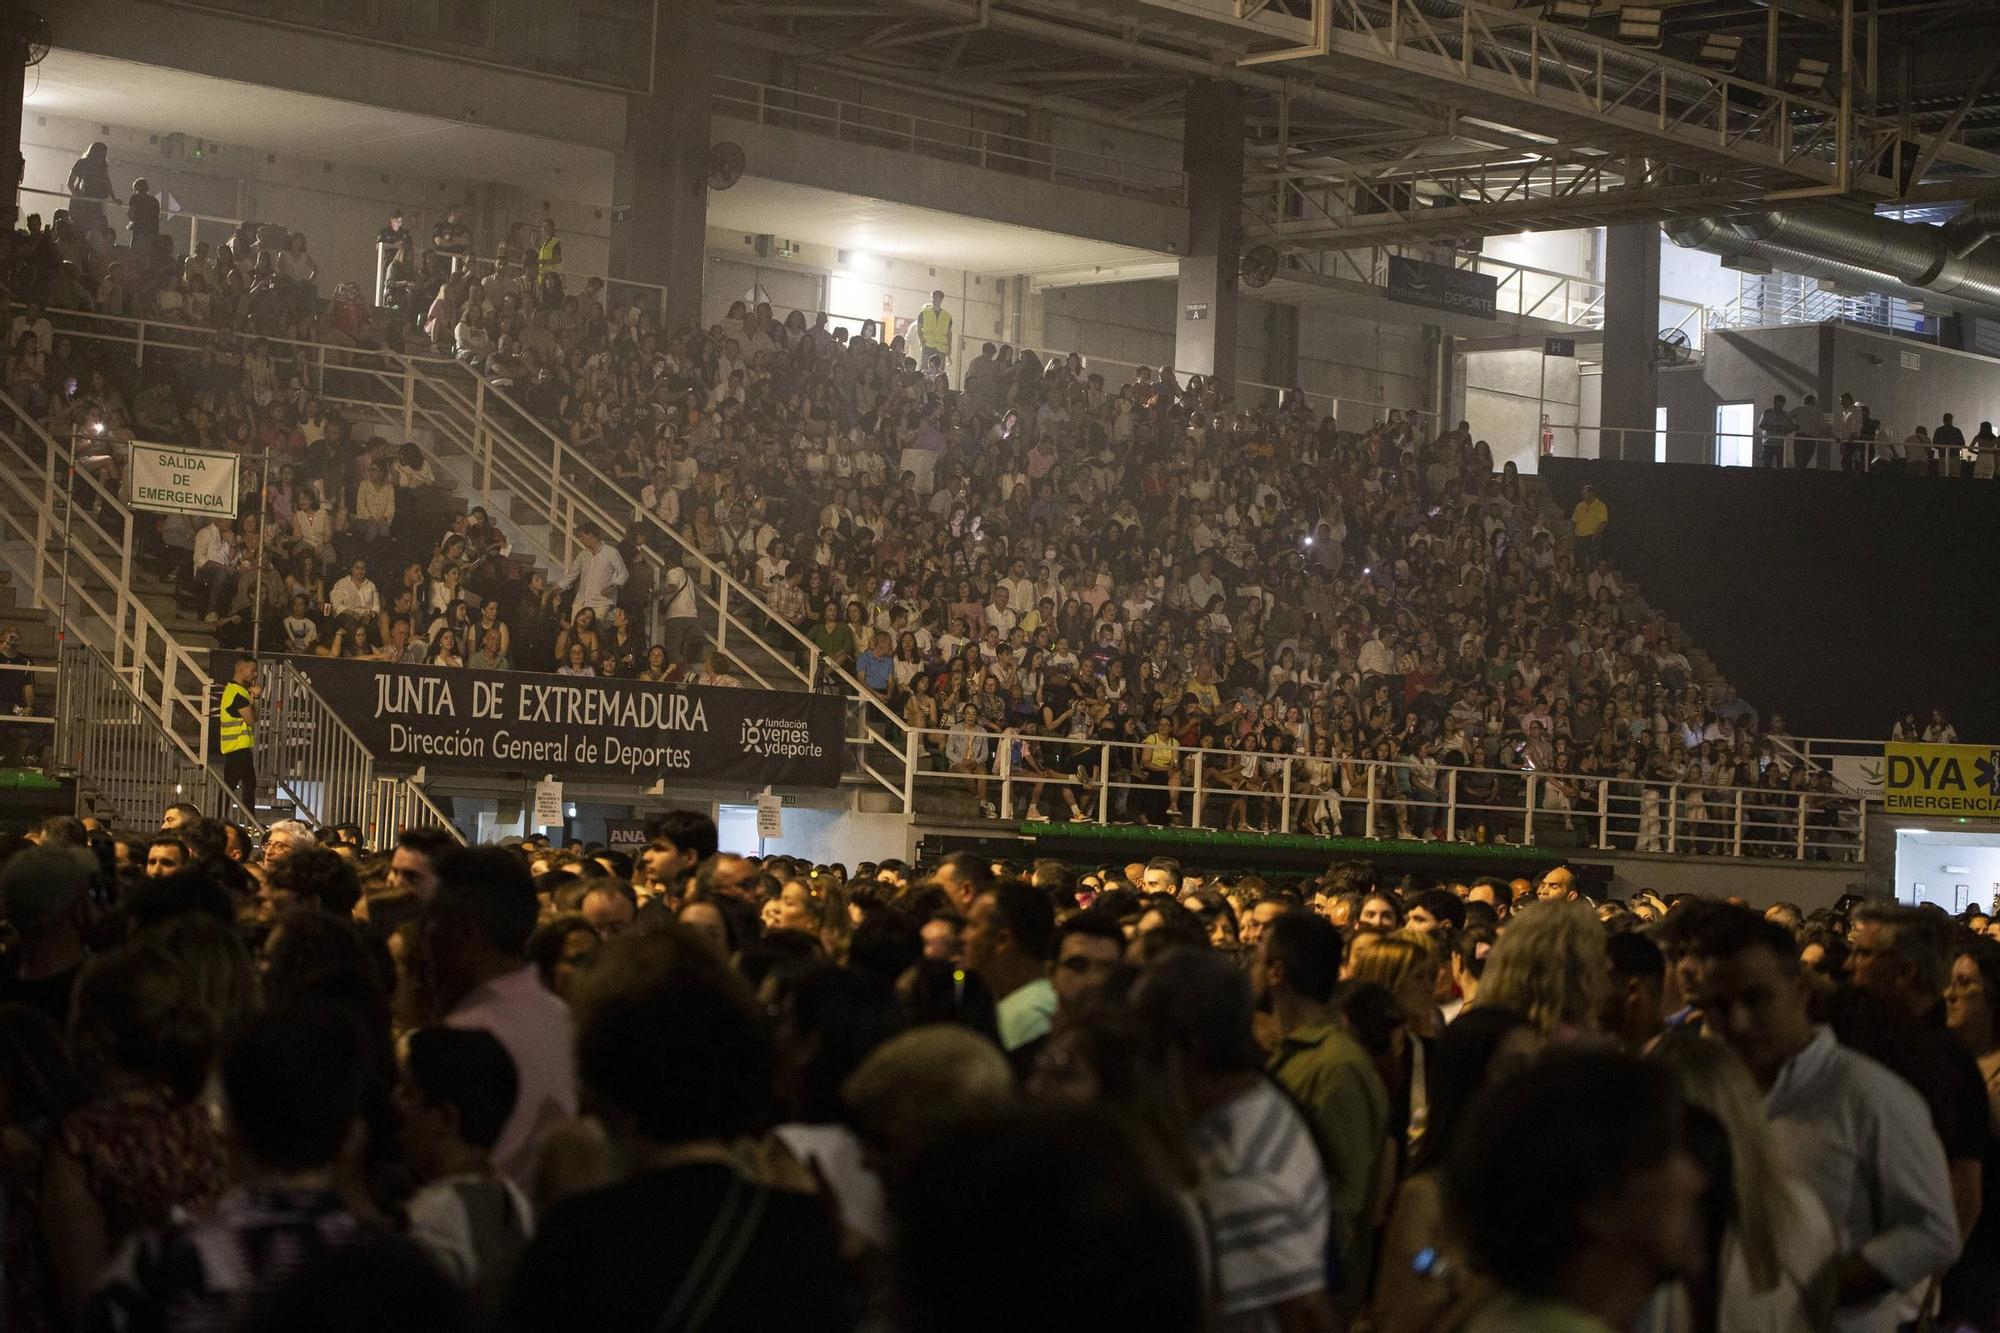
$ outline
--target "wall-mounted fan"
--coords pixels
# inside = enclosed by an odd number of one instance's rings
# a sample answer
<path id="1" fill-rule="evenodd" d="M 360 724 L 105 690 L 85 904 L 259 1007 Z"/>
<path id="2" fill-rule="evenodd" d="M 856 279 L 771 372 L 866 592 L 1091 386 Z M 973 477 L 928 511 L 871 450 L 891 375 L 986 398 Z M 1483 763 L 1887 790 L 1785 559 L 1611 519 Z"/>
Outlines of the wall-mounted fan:
<path id="1" fill-rule="evenodd" d="M 1252 247 L 1242 254 L 1239 264 L 1239 277 L 1243 286 L 1254 289 L 1263 287 L 1275 277 L 1281 264 L 1281 256 L 1276 249 L 1268 245 L 1259 244 Z"/>
<path id="2" fill-rule="evenodd" d="M 1662 366 L 1679 366 L 1689 364 L 1692 359 L 1691 340 L 1683 328 L 1671 328 L 1660 331 L 1657 337 L 1655 355 L 1656 363 Z"/>
<path id="3" fill-rule="evenodd" d="M 734 142 L 725 141 L 713 145 L 709 151 L 705 183 L 710 190 L 720 191 L 729 189 L 741 179 L 746 160 L 743 148 Z"/>

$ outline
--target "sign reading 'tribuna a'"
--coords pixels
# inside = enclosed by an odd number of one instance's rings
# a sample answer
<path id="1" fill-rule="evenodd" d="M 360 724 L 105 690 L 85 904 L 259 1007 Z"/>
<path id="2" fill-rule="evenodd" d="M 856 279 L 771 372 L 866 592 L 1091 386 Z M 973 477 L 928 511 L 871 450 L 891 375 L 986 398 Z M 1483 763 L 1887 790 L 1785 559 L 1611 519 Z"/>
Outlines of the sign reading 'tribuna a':
<path id="1" fill-rule="evenodd" d="M 1490 320 L 1497 318 L 1497 278 L 1487 274 L 1392 255 L 1389 259 L 1387 296 L 1394 301 Z"/>
<path id="2" fill-rule="evenodd" d="M 296 656 L 290 659 L 381 765 L 453 773 L 547 773 L 562 778 L 834 787 L 840 783 L 841 699 L 813 693 L 663 684 L 614 678 L 576 677 Z"/>

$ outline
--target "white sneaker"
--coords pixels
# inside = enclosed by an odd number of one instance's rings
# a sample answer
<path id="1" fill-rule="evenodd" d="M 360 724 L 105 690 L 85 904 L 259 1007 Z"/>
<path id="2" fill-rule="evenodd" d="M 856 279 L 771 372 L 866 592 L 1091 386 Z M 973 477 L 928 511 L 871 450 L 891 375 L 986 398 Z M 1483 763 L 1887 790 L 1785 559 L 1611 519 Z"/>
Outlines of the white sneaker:
<path id="1" fill-rule="evenodd" d="M 993 819 L 998 817 L 997 807 L 990 801 L 983 800 L 978 803 L 983 816 L 989 819 Z"/>

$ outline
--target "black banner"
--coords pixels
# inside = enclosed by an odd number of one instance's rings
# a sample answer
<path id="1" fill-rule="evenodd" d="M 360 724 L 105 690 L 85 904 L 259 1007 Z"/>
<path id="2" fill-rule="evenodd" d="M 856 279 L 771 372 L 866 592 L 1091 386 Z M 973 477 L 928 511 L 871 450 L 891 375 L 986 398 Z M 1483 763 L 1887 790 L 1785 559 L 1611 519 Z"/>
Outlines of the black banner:
<path id="1" fill-rule="evenodd" d="M 1497 280 L 1496 276 L 1391 255 L 1389 259 L 1387 296 L 1394 301 L 1491 320 L 1497 318 Z"/>
<path id="2" fill-rule="evenodd" d="M 649 820 L 608 817 L 604 820 L 606 827 L 606 845 L 609 850 L 626 852 L 635 854 L 649 843 L 646 831 Z"/>
<path id="3" fill-rule="evenodd" d="M 552 774 L 557 777 L 827 787 L 839 785 L 842 700 L 814 693 L 660 684 L 630 680 L 421 666 L 313 657 L 290 658 L 330 707 L 383 765 L 456 773 Z"/>

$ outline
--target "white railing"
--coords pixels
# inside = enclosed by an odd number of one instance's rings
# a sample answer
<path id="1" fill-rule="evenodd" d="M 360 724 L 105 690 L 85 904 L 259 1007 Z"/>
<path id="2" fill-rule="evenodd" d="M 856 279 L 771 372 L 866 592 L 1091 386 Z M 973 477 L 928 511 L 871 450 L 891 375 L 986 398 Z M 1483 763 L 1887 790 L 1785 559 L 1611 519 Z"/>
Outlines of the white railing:
<path id="1" fill-rule="evenodd" d="M 1176 746 L 1167 768 L 1148 768 L 1149 745 L 955 729 L 913 730 L 906 777 L 916 808 L 933 812 L 956 801 L 993 821 L 1042 820 L 1106 823 L 1184 823 L 1201 828 L 1248 827 L 1267 832 L 1337 837 L 1574 845 L 1606 850 L 1855 862 L 1866 856 L 1864 801 L 1841 793 L 1455 766 Z M 983 759 L 951 761 L 970 752 Z"/>
<path id="2" fill-rule="evenodd" d="M 134 692 L 127 671 L 119 669 L 96 645 L 73 639 L 62 646 L 62 670 L 58 680 L 58 767 L 76 775 L 80 808 L 108 808 L 122 830 L 153 829 L 168 805 L 183 801 L 196 805 L 204 815 L 237 822 L 255 837 L 263 826 L 203 755 L 190 754 L 181 738 L 165 728 L 149 702 Z"/>
<path id="3" fill-rule="evenodd" d="M 434 828 L 444 830 L 462 846 L 466 841 L 464 834 L 413 779 L 379 776 L 375 781 L 374 801 L 371 811 L 371 823 L 366 826 L 373 834 L 373 845 L 379 848 L 389 848 L 400 833 L 416 828 Z"/>
<path id="4" fill-rule="evenodd" d="M 714 82 L 713 107 L 718 114 L 866 145 L 873 145 L 964 164 L 1180 205 L 1186 200 L 1186 173 L 1178 168 L 1145 165 L 1115 154 L 1092 152 L 965 124 L 921 116 L 794 89 L 717 75 Z"/>
<path id="5" fill-rule="evenodd" d="M 1738 432 L 1715 430 L 1656 430 L 1551 423 L 1545 428 L 1549 438 L 1543 453 L 1566 458 L 1609 458 L 1670 460 L 1729 466 L 1778 466 L 1789 469 L 1843 470 L 1843 442 L 1830 436 L 1785 435 L 1768 439 L 1760 431 Z M 1957 477 L 1962 459 L 1957 449 L 1902 438 L 1899 432 L 1885 422 L 1876 441 L 1848 441 L 1846 447 L 1860 470 L 1879 462 L 1887 470 L 1941 473 Z"/>
<path id="6" fill-rule="evenodd" d="M 34 605 L 56 613 L 58 628 L 101 648 L 191 762 L 199 763 L 208 752 L 208 675 L 196 657 L 181 645 L 131 589 L 132 561 L 139 533 L 132 512 L 87 463 L 79 466 L 73 441 L 57 441 L 12 398 L 0 392 L 0 485 L 13 496 L 16 506 L 0 506 L 0 529 L 27 562 L 25 584 Z"/>
<path id="7" fill-rule="evenodd" d="M 605 284 L 605 306 L 610 312 L 622 305 L 635 305 L 651 314 L 657 324 L 664 316 L 665 285 L 591 272 L 566 262 L 559 271 L 565 296 L 582 295 L 593 278 Z M 379 307 L 390 308 L 389 274 L 394 248 L 378 240 L 375 244 L 375 263 L 374 302 Z M 450 277 L 455 278 L 469 265 L 477 273 L 492 273 L 499 261 L 496 256 L 447 255 Z M 419 245 L 413 232 L 411 237 L 415 275 L 422 276 L 424 256 L 434 251 L 434 247 Z M 516 257 L 509 257 L 523 277 L 531 280 L 538 271 L 521 265 Z M 535 306 L 533 295 L 524 298 L 524 304 L 531 309 Z"/>
<path id="8" fill-rule="evenodd" d="M 219 244 L 235 232 L 242 223 L 237 219 L 180 210 L 170 212 L 166 206 L 166 171 L 163 167 L 159 187 L 154 193 L 160 204 L 158 233 L 175 241 L 175 254 L 183 257 L 192 254 L 197 243 L 203 241 Z M 70 210 L 72 197 L 67 192 L 23 186 L 18 190 L 22 197 L 19 207 L 21 214 L 40 213 L 45 225 L 50 225 L 54 210 Z M 122 243 L 128 239 L 128 211 L 122 203 L 101 199 L 98 203 Z"/>

